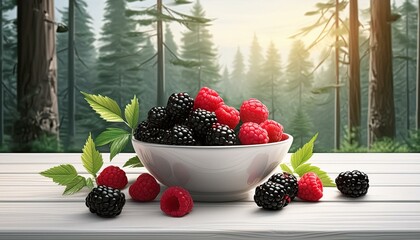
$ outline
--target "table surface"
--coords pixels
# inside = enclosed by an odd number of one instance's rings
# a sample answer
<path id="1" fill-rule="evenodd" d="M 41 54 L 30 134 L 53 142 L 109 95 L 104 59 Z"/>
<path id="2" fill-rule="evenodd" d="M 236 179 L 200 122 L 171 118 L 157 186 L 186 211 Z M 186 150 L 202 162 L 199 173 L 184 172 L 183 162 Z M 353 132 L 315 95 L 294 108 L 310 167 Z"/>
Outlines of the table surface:
<path id="1" fill-rule="evenodd" d="M 173 218 L 165 216 L 160 210 L 158 199 L 149 203 L 140 203 L 132 201 L 129 197 L 121 215 L 116 218 L 104 219 L 90 213 L 84 202 L 88 189 L 71 196 L 62 196 L 63 187 L 53 183 L 50 179 L 40 176 L 39 172 L 59 164 L 72 163 L 79 170 L 83 170 L 80 159 L 80 154 L 0 154 L 0 239 L 161 239 L 311 239 L 420 239 L 420 153 L 410 154 L 318 154 L 312 157 L 311 162 L 325 170 L 334 178 L 342 171 L 357 169 L 369 174 L 370 186 L 367 196 L 356 199 L 350 199 L 342 196 L 336 188 L 325 188 L 323 197 L 320 202 L 314 203 L 295 201 L 281 211 L 265 211 L 258 208 L 252 200 L 252 191 L 248 198 L 238 202 L 216 203 L 196 203 L 192 212 L 183 218 Z M 111 163 L 105 162 L 104 167 L 111 164 L 122 165 L 132 154 L 120 154 Z M 127 169 L 129 182 L 133 182 L 144 168 Z M 291 158 L 288 154 L 285 163 Z M 128 188 L 123 191 L 128 195 Z M 104 159 L 110 159 L 105 154 Z"/>

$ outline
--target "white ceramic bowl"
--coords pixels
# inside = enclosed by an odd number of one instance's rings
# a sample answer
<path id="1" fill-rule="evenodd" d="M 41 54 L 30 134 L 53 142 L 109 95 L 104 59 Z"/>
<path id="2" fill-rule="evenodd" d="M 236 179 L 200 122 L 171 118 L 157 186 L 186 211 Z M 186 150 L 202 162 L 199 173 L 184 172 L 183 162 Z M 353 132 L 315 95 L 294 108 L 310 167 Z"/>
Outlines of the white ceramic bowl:
<path id="1" fill-rule="evenodd" d="M 253 189 L 270 175 L 282 161 L 291 146 L 293 139 L 290 134 L 287 139 L 280 142 L 273 143 L 254 145 L 216 146 L 184 146 L 153 144 L 139 141 L 133 138 L 132 141 L 133 147 L 141 161 L 146 168 L 158 181 L 167 186 L 180 186 L 188 190 L 195 201 L 232 201 L 241 199 L 247 196 L 248 192 Z"/>

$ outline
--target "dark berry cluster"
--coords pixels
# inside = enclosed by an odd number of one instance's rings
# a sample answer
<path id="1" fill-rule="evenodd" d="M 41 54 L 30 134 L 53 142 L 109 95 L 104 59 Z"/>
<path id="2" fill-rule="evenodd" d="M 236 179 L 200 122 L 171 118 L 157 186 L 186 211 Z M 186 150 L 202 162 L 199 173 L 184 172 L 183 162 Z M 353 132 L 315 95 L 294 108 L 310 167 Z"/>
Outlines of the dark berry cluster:
<path id="1" fill-rule="evenodd" d="M 265 209 L 272 210 L 279 210 L 286 206 L 297 196 L 298 190 L 298 182 L 295 176 L 286 172 L 278 173 L 271 176 L 268 181 L 258 186 L 255 190 L 254 200 L 257 205 Z"/>
<path id="2" fill-rule="evenodd" d="M 92 213 L 96 213 L 98 216 L 105 217 L 114 217 L 120 214 L 126 201 L 125 196 L 119 189 L 115 189 L 104 185 L 100 185 L 99 187 L 93 188 L 86 198 L 85 203 Z"/>
<path id="3" fill-rule="evenodd" d="M 147 120 L 140 123 L 134 132 L 134 136 L 137 140 L 150 143 L 173 145 L 233 145 L 238 143 L 235 132 L 229 126 L 219 123 L 215 112 L 200 108 L 189 95 L 188 93 L 174 93 L 169 98 L 166 107 L 159 106 L 151 108 L 148 113 Z M 220 101 L 220 97 L 213 101 Z"/>

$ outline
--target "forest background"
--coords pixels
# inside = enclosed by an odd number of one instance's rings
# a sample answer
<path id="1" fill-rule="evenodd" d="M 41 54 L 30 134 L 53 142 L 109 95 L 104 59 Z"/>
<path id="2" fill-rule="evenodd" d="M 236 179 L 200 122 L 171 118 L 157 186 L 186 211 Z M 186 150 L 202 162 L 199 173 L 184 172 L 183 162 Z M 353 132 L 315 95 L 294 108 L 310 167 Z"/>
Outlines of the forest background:
<path id="1" fill-rule="evenodd" d="M 333 1 L 321 1 L 317 4 L 313 1 L 274 1 L 260 6 L 250 1 L 209 1 L 203 0 L 177 6 L 164 5 L 169 17 L 178 13 L 189 14 L 198 19 L 210 19 L 202 23 L 181 24 L 170 19 L 163 22 L 166 87 L 165 98 L 174 92 L 186 91 L 195 96 L 200 87 L 207 86 L 219 91 L 227 103 L 238 108 L 243 100 L 253 97 L 260 99 L 269 107 L 271 118 L 283 124 L 286 131 L 295 137 L 294 150 L 316 133 L 320 132 L 316 152 L 420 152 L 420 138 L 416 126 L 416 96 L 418 4 L 412 0 L 392 1 L 391 7 L 394 18 L 392 25 L 393 102 L 395 107 L 395 135 L 390 138 L 384 137 L 372 143 L 368 137 L 368 124 L 370 7 L 370 1 L 360 0 L 358 11 L 360 24 L 359 33 L 360 75 L 360 126 L 356 129 L 349 129 L 349 70 L 348 43 L 350 24 L 349 1 L 339 1 L 340 8 L 336 8 Z M 89 132 L 97 136 L 104 127 L 101 120 L 91 111 L 79 91 L 105 95 L 114 98 L 120 106 L 126 105 L 134 94 L 140 98 L 140 118 L 145 120 L 148 109 L 157 104 L 157 67 L 156 23 L 139 11 L 155 9 L 155 1 L 97 1 L 75 0 L 74 16 L 75 22 L 74 61 L 76 94 L 73 101 L 76 109 L 74 118 L 69 118 L 68 29 L 57 33 L 56 42 L 59 121 L 59 138 L 41 137 L 32 141 L 30 151 L 49 152 L 62 151 L 67 152 L 80 151 Z M 2 1 L 2 24 L 3 46 L 2 57 L 3 127 L 1 131 L 0 152 L 19 151 L 14 142 L 15 121 L 19 119 L 17 85 L 17 49 L 16 4 L 12 1 Z M 69 13 L 68 1 L 56 1 L 56 25 L 67 29 Z M 339 44 L 338 83 L 336 77 L 335 47 Z M 339 9 L 340 27 L 334 30 L 333 17 Z M 323 30 L 330 28 L 335 31 L 326 32 L 324 39 L 314 46 Z M 335 96 L 337 88 L 339 93 L 339 113 L 335 112 Z M 338 115 L 339 128 L 335 128 L 335 119 Z M 70 128 L 74 128 L 74 136 L 69 136 Z M 338 42 L 333 41 L 337 35 L 341 37 Z"/>

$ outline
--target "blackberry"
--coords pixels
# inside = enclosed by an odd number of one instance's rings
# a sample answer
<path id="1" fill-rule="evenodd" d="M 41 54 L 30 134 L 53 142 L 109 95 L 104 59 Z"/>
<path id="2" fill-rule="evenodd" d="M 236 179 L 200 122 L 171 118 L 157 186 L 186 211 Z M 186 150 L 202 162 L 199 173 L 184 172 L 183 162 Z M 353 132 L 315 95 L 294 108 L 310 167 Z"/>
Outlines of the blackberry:
<path id="1" fill-rule="evenodd" d="M 142 121 L 142 122 L 138 124 L 138 125 L 134 131 L 133 136 L 134 134 L 135 139 L 140 140 L 138 141 L 142 141 L 144 133 L 145 133 L 148 128 L 148 122 L 146 121 Z"/>
<path id="2" fill-rule="evenodd" d="M 343 194 L 350 197 L 359 197 L 364 195 L 367 193 L 369 186 L 369 182 L 368 175 L 363 172 L 356 170 L 351 171 L 341 172 L 335 180 L 336 185 L 339 191 Z"/>
<path id="3" fill-rule="evenodd" d="M 89 208 L 90 212 L 95 213 L 99 216 L 104 217 L 114 217 L 120 214 L 126 201 L 125 196 L 120 190 L 109 187 L 102 185 L 92 189 L 92 190 L 88 195 L 85 202 L 87 207 Z"/>
<path id="4" fill-rule="evenodd" d="M 207 133 L 213 125 L 213 124 L 217 123 L 217 118 L 214 112 L 212 112 L 198 108 L 191 112 L 188 119 L 188 126 L 193 130 L 194 136 L 197 140 L 204 142 L 205 142 Z"/>
<path id="5" fill-rule="evenodd" d="M 273 182 L 274 182 L 281 185 L 285 187 L 286 191 L 286 192 L 289 196 L 291 200 L 295 200 L 293 199 L 297 196 L 298 190 L 298 181 L 296 177 L 292 174 L 285 172 L 281 173 L 274 174 L 267 180 Z"/>
<path id="6" fill-rule="evenodd" d="M 219 146 L 230 145 L 235 145 L 237 141 L 237 137 L 235 133 L 229 126 L 222 124 L 217 123 L 212 125 L 212 126 L 209 130 L 206 135 L 206 144 L 209 145 L 215 145 Z"/>
<path id="7" fill-rule="evenodd" d="M 169 135 L 166 136 L 163 141 L 167 144 L 176 145 L 196 145 L 196 141 L 193 136 L 191 129 L 185 126 L 181 125 L 175 125 L 170 131 Z"/>
<path id="8" fill-rule="evenodd" d="M 168 113 L 170 117 L 170 121 L 174 124 L 178 124 L 183 123 L 192 109 L 194 104 L 194 98 L 190 97 L 188 93 L 174 93 L 169 97 L 166 108 Z"/>
<path id="9" fill-rule="evenodd" d="M 163 129 L 167 129 L 171 127 L 170 124 L 170 119 L 168 114 L 167 113 L 167 109 L 164 107 L 154 107 L 150 109 L 148 113 L 148 119 L 149 127 L 154 127 Z"/>
<path id="10" fill-rule="evenodd" d="M 291 200 L 288 194 L 287 196 L 285 187 L 277 183 L 268 181 L 258 186 L 255 190 L 254 200 L 257 205 L 265 209 L 272 210 L 279 210 L 288 205 Z"/>

